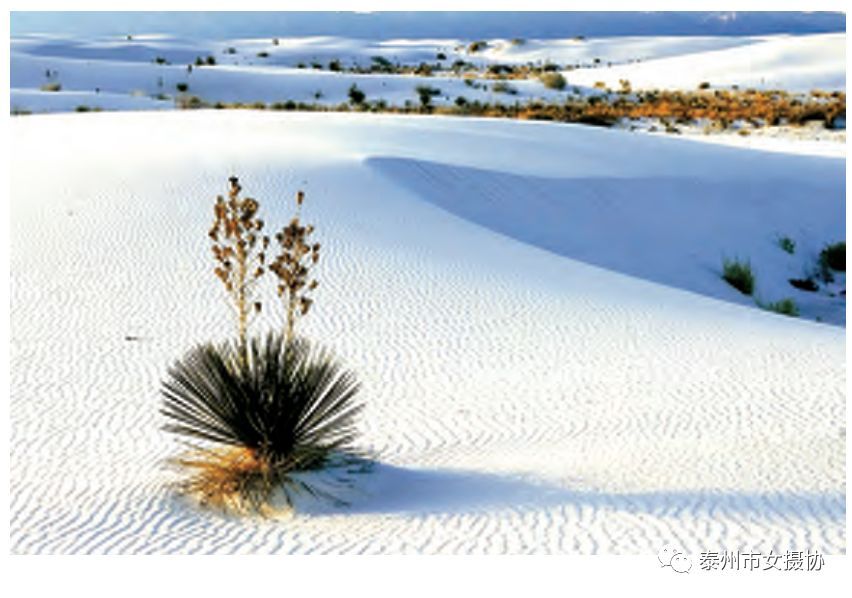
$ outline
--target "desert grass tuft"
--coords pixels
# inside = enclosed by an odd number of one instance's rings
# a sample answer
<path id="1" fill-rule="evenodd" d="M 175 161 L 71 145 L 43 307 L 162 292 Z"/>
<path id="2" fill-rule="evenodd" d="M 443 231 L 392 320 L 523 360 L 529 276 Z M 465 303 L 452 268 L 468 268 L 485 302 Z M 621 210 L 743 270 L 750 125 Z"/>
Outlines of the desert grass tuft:
<path id="1" fill-rule="evenodd" d="M 726 258 L 723 262 L 723 271 L 722 278 L 732 286 L 745 295 L 752 295 L 755 287 L 755 277 L 749 262 L 743 262 L 736 259 L 730 260 Z"/>
<path id="2" fill-rule="evenodd" d="M 759 305 L 763 308 L 776 313 L 792 317 L 798 317 L 800 314 L 798 307 L 794 300 L 790 298 L 786 298 L 775 302 L 771 302 Z"/>

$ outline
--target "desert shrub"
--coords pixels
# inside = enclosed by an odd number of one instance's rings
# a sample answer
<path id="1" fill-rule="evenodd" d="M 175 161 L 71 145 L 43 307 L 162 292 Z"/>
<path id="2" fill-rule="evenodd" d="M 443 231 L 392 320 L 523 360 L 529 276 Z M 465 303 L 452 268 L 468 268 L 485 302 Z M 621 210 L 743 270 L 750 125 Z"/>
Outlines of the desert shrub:
<path id="1" fill-rule="evenodd" d="M 61 91 L 62 87 L 59 82 L 51 82 L 43 84 L 40 88 L 40 90 L 46 92 L 57 92 Z"/>
<path id="2" fill-rule="evenodd" d="M 276 110 L 284 110 L 291 111 L 296 110 L 297 106 L 296 102 L 292 100 L 288 100 L 285 102 L 276 102 L 271 105 L 271 109 Z"/>
<path id="3" fill-rule="evenodd" d="M 352 104 L 358 105 L 363 103 L 366 97 L 364 92 L 358 88 L 356 84 L 352 84 L 348 91 L 348 95 L 349 99 Z"/>
<path id="4" fill-rule="evenodd" d="M 436 55 L 436 60 L 440 61 L 448 59 L 446 54 L 442 52 L 438 52 Z"/>
<path id="5" fill-rule="evenodd" d="M 211 55 L 206 58 L 206 65 L 211 66 L 217 65 L 216 64 L 216 60 L 214 56 Z"/>
<path id="6" fill-rule="evenodd" d="M 699 83 L 698 88 L 700 90 L 706 90 L 710 88 L 710 83 L 706 81 L 704 81 Z"/>
<path id="7" fill-rule="evenodd" d="M 471 43 L 468 47 L 468 53 L 476 53 L 485 49 L 488 47 L 488 43 L 483 40 L 479 40 Z"/>
<path id="8" fill-rule="evenodd" d="M 845 271 L 845 241 L 828 245 L 823 248 L 820 254 L 820 264 L 833 270 L 840 271 Z"/>
<path id="9" fill-rule="evenodd" d="M 154 62 L 159 65 L 166 65 L 169 63 L 168 62 L 165 58 L 161 56 L 157 56 L 156 58 L 155 56 Z"/>
<path id="10" fill-rule="evenodd" d="M 741 261 L 734 259 L 733 260 L 725 259 L 723 262 L 723 273 L 722 278 L 732 286 L 745 295 L 752 295 L 754 291 L 755 281 L 755 277 L 751 268 L 750 263 Z"/>
<path id="11" fill-rule="evenodd" d="M 456 106 L 460 107 L 460 108 L 465 106 L 468 104 L 468 100 L 465 97 L 461 96 L 457 96 L 454 102 Z"/>
<path id="12" fill-rule="evenodd" d="M 183 93 L 187 92 L 189 88 L 188 84 L 184 82 L 180 82 L 175 85 L 177 91 Z"/>
<path id="13" fill-rule="evenodd" d="M 204 108 L 208 104 L 198 96 L 180 95 L 182 96 L 177 97 L 175 101 L 176 106 L 181 109 L 195 109 Z"/>
<path id="14" fill-rule="evenodd" d="M 415 89 L 423 108 L 427 108 L 430 106 L 432 97 L 440 95 L 440 89 L 424 85 L 418 85 Z"/>
<path id="15" fill-rule="evenodd" d="M 548 89 L 563 90 L 567 84 L 566 80 L 562 74 L 558 72 L 544 72 L 539 78 L 543 85 Z"/>
<path id="16" fill-rule="evenodd" d="M 335 59 L 330 61 L 328 65 L 328 69 L 333 72 L 338 72 L 342 71 L 342 66 L 339 60 Z"/>
<path id="17" fill-rule="evenodd" d="M 787 236 L 783 236 L 778 238 L 777 242 L 779 247 L 784 251 L 791 255 L 795 253 L 796 244 L 794 240 Z"/>
<path id="18" fill-rule="evenodd" d="M 237 52 L 236 48 L 232 47 L 229 47 L 225 49 L 225 53 L 227 54 L 231 54 L 232 55 L 237 53 Z"/>
<path id="19" fill-rule="evenodd" d="M 515 95 L 518 93 L 516 88 L 510 85 L 504 81 L 499 81 L 493 84 L 492 89 L 496 93 L 505 93 L 511 95 Z"/>
<path id="20" fill-rule="evenodd" d="M 515 46 L 520 46 L 526 43 L 524 39 L 522 38 L 514 38 L 510 40 L 510 45 Z"/>
<path id="21" fill-rule="evenodd" d="M 269 57 L 269 53 L 265 51 L 262 51 L 257 53 L 257 57 L 262 58 L 267 58 Z"/>
<path id="22" fill-rule="evenodd" d="M 817 291 L 819 287 L 813 279 L 809 277 L 810 278 L 796 279 L 789 279 L 789 282 L 793 287 L 804 291 L 813 292 Z"/>
<path id="23" fill-rule="evenodd" d="M 393 72 L 393 64 L 386 58 L 382 56 L 372 56 L 371 59 L 372 63 L 371 68 L 372 71 L 387 72 Z"/>
<path id="24" fill-rule="evenodd" d="M 89 106 L 87 105 L 79 105 L 75 107 L 75 111 L 80 113 L 89 112 L 93 109 Z"/>
<path id="25" fill-rule="evenodd" d="M 790 298 L 786 298 L 775 302 L 771 302 L 761 305 L 766 309 L 773 312 L 793 317 L 799 316 L 799 310 L 794 300 Z"/>
<path id="26" fill-rule="evenodd" d="M 341 502 L 331 491 L 302 474 L 336 466 L 351 466 L 337 470 L 338 480 L 344 482 L 358 456 L 353 444 L 356 436 L 355 419 L 362 406 L 355 401 L 358 385 L 353 374 L 344 370 L 328 353 L 315 349 L 303 339 L 286 342 L 281 334 L 269 334 L 264 339 L 252 338 L 245 351 L 239 342 L 200 345 L 170 367 L 162 388 L 162 412 L 168 421 L 164 430 L 204 443 L 191 445 L 191 452 L 172 461 L 192 474 L 178 486 L 182 491 L 199 499 L 202 504 L 237 511 L 264 512 L 279 489 L 289 507 L 299 493 Z"/>

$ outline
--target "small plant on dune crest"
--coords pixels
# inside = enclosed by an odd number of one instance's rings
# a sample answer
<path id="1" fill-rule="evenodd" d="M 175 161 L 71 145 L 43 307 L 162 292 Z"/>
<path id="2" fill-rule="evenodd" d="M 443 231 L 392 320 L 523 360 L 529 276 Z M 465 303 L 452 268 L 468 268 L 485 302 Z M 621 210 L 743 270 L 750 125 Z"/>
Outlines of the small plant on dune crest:
<path id="1" fill-rule="evenodd" d="M 275 235 L 281 251 L 268 268 L 279 278 L 277 290 L 285 305 L 286 321 L 284 333 L 288 341 L 293 340 L 296 318 L 306 316 L 314 302 L 308 295 L 318 287 L 318 281 L 310 277 L 310 268 L 319 261 L 320 251 L 320 243 L 311 242 L 310 238 L 314 231 L 314 226 L 301 224 L 301 207 L 304 201 L 304 191 L 298 191 L 296 197 L 296 214 L 288 225 Z"/>
<path id="2" fill-rule="evenodd" d="M 753 295 L 755 283 L 755 278 L 751 268 L 750 263 L 737 260 L 724 259 L 723 264 L 723 273 L 722 278 L 732 286 L 745 295 Z"/>
<path id="3" fill-rule="evenodd" d="M 306 295 L 318 286 L 308 273 L 319 258 L 319 243 L 307 243 L 314 227 L 300 224 L 300 210 L 305 194 L 298 192 L 296 216 L 276 237 L 283 250 L 267 268 L 268 237 L 263 236 L 258 201 L 242 197 L 238 178 L 230 177 L 228 199 L 218 196 L 214 207 L 215 221 L 209 232 L 216 262 L 215 274 L 224 285 L 237 311 L 237 338 L 231 342 L 201 344 L 171 366 L 162 387 L 163 402 L 161 411 L 168 421 L 165 430 L 203 443 L 190 445 L 190 451 L 172 462 L 191 474 L 179 484 L 179 490 L 200 500 L 201 504 L 239 512 L 268 513 L 279 494 L 291 509 L 298 493 L 343 504 L 333 488 L 350 485 L 352 474 L 366 471 L 366 463 L 353 445 L 356 435 L 355 420 L 362 407 L 355 399 L 359 386 L 353 374 L 343 369 L 327 352 L 294 335 L 296 317 L 306 315 L 313 301 Z M 263 339 L 246 334 L 251 315 L 260 311 L 261 303 L 254 300 L 255 286 L 269 268 L 279 277 L 279 293 L 284 299 L 287 323 L 284 332 L 269 333 Z"/>
<path id="4" fill-rule="evenodd" d="M 223 284 L 231 299 L 237 314 L 238 339 L 241 346 L 246 347 L 247 333 L 251 315 L 262 310 L 262 302 L 253 300 L 256 285 L 265 272 L 266 250 L 269 244 L 269 238 L 261 234 L 265 222 L 258 217 L 259 203 L 252 198 L 240 198 L 241 187 L 237 177 L 230 177 L 228 199 L 218 196 L 214 208 L 214 222 L 208 234 L 213 243 L 212 250 L 217 265 L 213 272 Z"/>
<path id="5" fill-rule="evenodd" d="M 792 317 L 799 317 L 799 310 L 794 300 L 790 298 L 786 298 L 781 300 L 764 304 L 758 304 L 763 308 L 773 312 Z"/>

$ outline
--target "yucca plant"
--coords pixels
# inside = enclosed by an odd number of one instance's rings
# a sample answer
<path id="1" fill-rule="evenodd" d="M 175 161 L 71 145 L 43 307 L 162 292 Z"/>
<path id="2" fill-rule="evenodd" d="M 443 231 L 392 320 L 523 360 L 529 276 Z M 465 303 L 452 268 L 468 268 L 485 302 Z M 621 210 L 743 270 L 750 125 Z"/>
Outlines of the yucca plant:
<path id="1" fill-rule="evenodd" d="M 297 494 L 302 493 L 343 503 L 340 498 L 303 473 L 325 469 L 335 483 L 347 484 L 362 456 L 354 447 L 356 417 L 362 406 L 355 400 L 359 386 L 352 373 L 343 370 L 327 352 L 314 348 L 304 339 L 287 340 L 280 334 L 272 333 L 263 338 L 251 338 L 243 350 L 240 341 L 200 345 L 171 367 L 162 388 L 163 402 L 162 412 L 169 421 L 165 430 L 203 443 L 190 445 L 192 452 L 174 461 L 192 472 L 191 477 L 180 485 L 182 490 L 199 498 L 202 503 L 228 510 L 262 512 L 270 505 L 276 491 L 280 490 L 287 505 L 292 507 Z"/>

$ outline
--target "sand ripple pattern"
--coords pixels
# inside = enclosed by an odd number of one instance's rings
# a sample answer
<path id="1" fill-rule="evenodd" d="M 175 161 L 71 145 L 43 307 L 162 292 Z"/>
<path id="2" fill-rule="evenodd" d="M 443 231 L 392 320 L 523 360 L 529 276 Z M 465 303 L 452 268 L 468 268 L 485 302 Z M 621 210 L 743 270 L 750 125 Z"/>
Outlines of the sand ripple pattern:
<path id="1" fill-rule="evenodd" d="M 11 225 L 11 547 L 15 553 L 654 553 L 668 541 L 688 551 L 728 549 L 845 551 L 845 399 L 844 330 L 788 319 L 606 271 L 513 240 L 449 214 L 378 171 L 366 157 L 396 153 L 395 136 L 420 133 L 472 148 L 495 135 L 514 135 L 526 148 L 537 148 L 537 128 L 469 122 L 452 136 L 442 122 L 391 120 L 377 129 L 358 116 L 335 120 L 335 128 L 303 116 L 218 114 L 52 116 L 15 119 Z M 316 311 L 306 323 L 305 333 L 329 345 L 361 376 L 367 408 L 362 423 L 365 444 L 379 460 L 345 509 L 312 505 L 285 521 L 244 520 L 197 510 L 172 494 L 163 461 L 178 448 L 160 429 L 158 385 L 168 363 L 198 341 L 229 336 L 233 323 L 212 270 L 205 235 L 212 201 L 231 172 L 238 172 L 250 193 L 262 200 L 268 222 L 283 221 L 283 203 L 307 180 L 307 217 L 316 222 L 326 250 Z M 257 328 L 281 325 L 270 309 Z"/>

